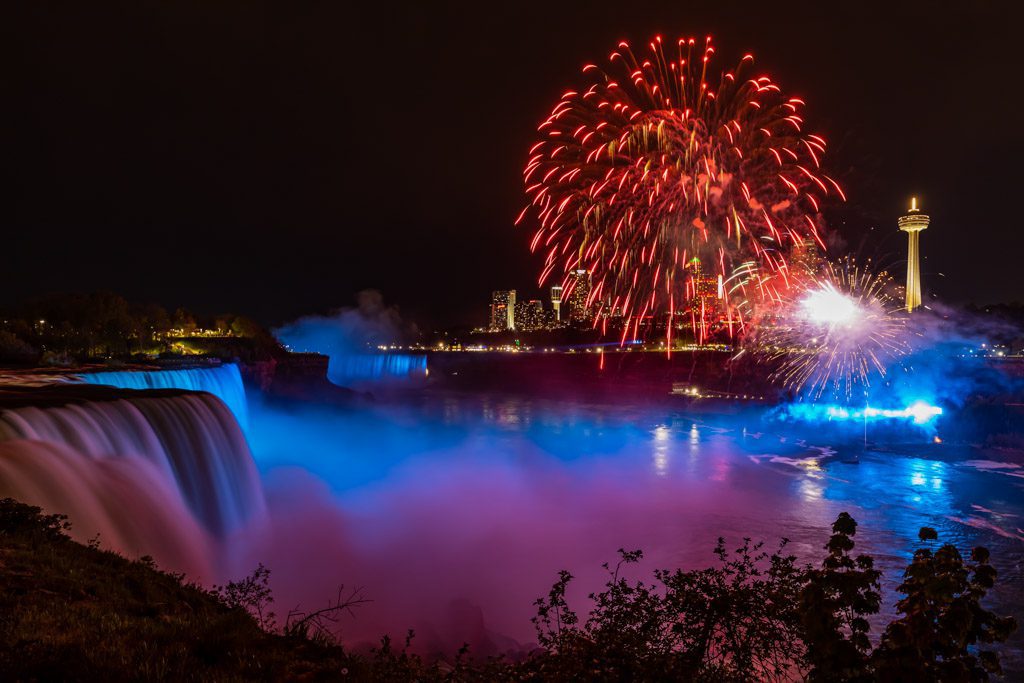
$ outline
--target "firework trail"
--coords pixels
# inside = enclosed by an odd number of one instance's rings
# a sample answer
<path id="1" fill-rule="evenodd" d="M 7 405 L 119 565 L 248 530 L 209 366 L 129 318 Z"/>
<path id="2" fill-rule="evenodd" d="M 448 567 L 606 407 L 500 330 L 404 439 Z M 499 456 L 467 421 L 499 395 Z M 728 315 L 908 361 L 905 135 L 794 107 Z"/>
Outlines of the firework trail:
<path id="1" fill-rule="evenodd" d="M 716 283 L 717 308 L 730 331 L 742 326 L 751 302 L 778 301 L 789 286 L 788 252 L 794 244 L 822 243 L 819 207 L 826 196 L 844 197 L 840 186 L 820 169 L 826 145 L 822 137 L 804 131 L 803 100 L 786 96 L 769 77 L 755 72 L 751 55 L 744 56 L 736 68 L 712 78 L 711 60 L 714 53 L 710 36 L 701 48 L 693 38 L 666 45 L 658 36 L 639 57 L 625 41 L 610 55 L 608 72 L 592 63 L 582 69 L 588 84 L 565 93 L 539 128 L 539 141 L 531 148 L 523 176 L 528 202 L 515 223 L 529 219 L 535 227 L 530 246 L 545 256 L 539 284 L 560 283 L 567 299 L 575 283 L 574 270 L 586 269 L 592 285 L 586 305 L 596 311 L 595 326 L 613 313 L 624 318 L 622 338 L 646 316 L 667 314 L 670 336 L 675 316 L 691 305 L 701 277 Z M 702 340 L 707 328 L 703 309 L 694 333 Z M 702 275 L 694 274 L 693 259 L 702 264 Z"/>
<path id="2" fill-rule="evenodd" d="M 776 313 L 758 324 L 754 340 L 757 351 L 775 366 L 770 378 L 800 394 L 816 400 L 824 395 L 849 399 L 858 388 L 866 391 L 873 376 L 884 377 L 890 364 L 910 351 L 906 338 L 906 318 L 892 278 L 884 271 L 876 274 L 867 267 L 861 267 L 852 258 L 845 258 L 835 263 L 826 263 L 819 273 L 807 272 L 790 290 L 788 298 L 779 305 Z"/>

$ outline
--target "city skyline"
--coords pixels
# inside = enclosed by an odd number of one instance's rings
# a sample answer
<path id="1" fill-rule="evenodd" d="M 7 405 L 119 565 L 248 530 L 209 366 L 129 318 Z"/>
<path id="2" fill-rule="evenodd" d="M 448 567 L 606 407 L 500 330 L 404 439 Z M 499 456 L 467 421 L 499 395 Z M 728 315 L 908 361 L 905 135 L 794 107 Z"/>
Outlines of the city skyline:
<path id="1" fill-rule="evenodd" d="M 608 334 L 609 321 L 615 336 L 621 329 L 620 346 L 627 342 L 652 342 L 651 334 L 660 331 L 662 347 L 732 343 L 736 330 L 742 327 L 742 320 L 733 317 L 722 275 L 715 276 L 706 272 L 699 257 L 693 256 L 686 265 L 687 277 L 682 298 L 677 308 L 666 311 L 654 311 L 636 319 L 630 336 L 630 321 L 614 306 L 609 294 L 602 301 L 591 295 L 592 274 L 584 268 L 570 272 L 565 281 L 569 283 L 569 297 L 563 301 L 563 285 L 550 286 L 550 309 L 539 299 L 517 300 L 517 290 L 493 290 L 486 325 L 473 331 L 496 333 L 510 332 L 525 333 L 571 329 L 600 329 L 603 336 Z M 787 270 L 797 283 L 795 298 L 790 298 L 786 306 L 766 309 L 767 320 L 775 320 L 767 328 L 767 347 L 777 342 L 784 336 L 797 330 L 792 320 L 779 327 L 780 319 L 789 316 L 785 311 L 799 301 L 797 308 L 826 304 L 825 316 L 834 322 L 842 319 L 846 305 L 830 299 L 836 285 L 854 290 L 866 285 L 871 293 L 863 301 L 873 299 L 884 307 L 876 313 L 885 316 L 898 313 L 889 303 L 899 296 L 905 301 L 901 307 L 908 315 L 926 304 L 922 295 L 919 233 L 929 227 L 930 217 L 922 213 L 916 197 L 911 197 L 909 211 L 896 220 L 899 230 L 908 233 L 905 267 L 905 285 L 901 287 L 890 280 L 886 271 L 861 271 L 855 260 L 849 257 L 833 260 L 825 258 L 814 240 L 800 241 L 793 246 Z M 561 303 L 569 304 L 568 317 L 560 318 Z"/>
<path id="2" fill-rule="evenodd" d="M 550 293 L 549 306 L 545 306 L 542 298 L 523 299 L 517 289 L 492 291 L 485 324 L 477 328 L 492 332 L 523 331 L 588 326 L 596 319 L 615 319 L 623 316 L 609 296 L 600 301 L 591 296 L 591 273 L 585 269 L 577 269 L 569 279 L 573 282 L 567 299 L 563 299 L 563 285 L 554 285 L 548 288 Z M 721 278 L 707 277 L 702 274 L 699 258 L 693 257 L 687 265 L 691 275 L 686 284 L 685 296 L 676 310 L 656 313 L 646 317 L 651 318 L 668 315 L 691 316 L 699 320 L 707 334 L 709 324 L 722 322 L 725 308 L 721 305 L 724 295 Z M 562 303 L 567 306 L 565 316 L 561 312 Z"/>

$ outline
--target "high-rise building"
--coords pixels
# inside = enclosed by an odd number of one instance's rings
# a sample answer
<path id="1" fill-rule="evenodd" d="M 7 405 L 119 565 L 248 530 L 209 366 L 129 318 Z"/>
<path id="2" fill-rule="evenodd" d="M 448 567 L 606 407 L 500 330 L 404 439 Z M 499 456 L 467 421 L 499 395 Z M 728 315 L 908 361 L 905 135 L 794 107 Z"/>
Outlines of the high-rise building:
<path id="1" fill-rule="evenodd" d="M 721 304 L 723 297 L 722 285 L 720 278 L 711 276 L 704 271 L 700 258 L 694 257 L 686 266 L 690 276 L 687 281 L 686 287 L 687 311 L 692 321 L 693 328 L 697 337 L 697 342 L 702 344 L 713 331 L 720 318 Z"/>
<path id="2" fill-rule="evenodd" d="M 541 329 L 545 326 L 545 317 L 542 301 L 538 299 L 524 301 L 515 303 L 515 329 L 521 331 L 531 331 Z"/>
<path id="3" fill-rule="evenodd" d="M 516 290 L 499 290 L 492 292 L 492 299 L 490 309 L 490 322 L 489 329 L 492 331 L 502 331 L 515 329 L 515 320 Z"/>
<path id="4" fill-rule="evenodd" d="M 554 320 L 557 324 L 561 319 L 560 310 L 563 288 L 561 285 L 555 285 L 551 287 L 550 292 Z"/>
<path id="5" fill-rule="evenodd" d="M 917 206 L 916 198 L 912 198 L 909 213 L 898 219 L 899 229 L 908 233 L 908 250 L 906 296 L 906 309 L 909 313 L 921 305 L 921 286 L 919 240 L 919 233 L 929 226 L 930 217 L 921 213 Z"/>
<path id="6" fill-rule="evenodd" d="M 812 239 L 799 241 L 794 246 L 790 260 L 790 270 L 798 277 L 813 277 L 819 274 L 824 264 L 817 242 Z"/>
<path id="7" fill-rule="evenodd" d="M 591 320 L 592 315 L 587 302 L 591 289 L 591 281 L 590 272 L 584 269 L 579 269 L 573 272 L 574 282 L 568 303 L 569 303 L 570 320 L 574 322 L 586 322 Z"/>
<path id="8" fill-rule="evenodd" d="M 688 305 L 695 310 L 718 311 L 718 301 L 722 296 L 718 278 L 705 273 L 701 260 L 695 256 L 687 265 L 687 269 L 690 273 L 690 277 L 687 283 L 687 293 Z"/>
<path id="9" fill-rule="evenodd" d="M 614 302 L 610 294 L 606 294 L 601 307 L 601 316 L 604 318 L 609 318 L 614 319 L 623 317 L 623 312 L 621 306 L 613 306 Z"/>

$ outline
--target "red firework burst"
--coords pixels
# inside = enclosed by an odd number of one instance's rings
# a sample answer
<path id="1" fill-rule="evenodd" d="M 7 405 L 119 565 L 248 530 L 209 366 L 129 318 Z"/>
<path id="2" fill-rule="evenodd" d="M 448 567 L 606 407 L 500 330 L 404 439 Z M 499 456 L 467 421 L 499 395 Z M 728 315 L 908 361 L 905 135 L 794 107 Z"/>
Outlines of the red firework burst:
<path id="1" fill-rule="evenodd" d="M 709 77 L 713 49 L 710 36 L 701 51 L 694 39 L 679 39 L 675 49 L 666 48 L 657 36 L 641 61 L 624 41 L 608 60 L 623 75 L 618 79 L 592 63 L 582 69 L 591 84 L 565 93 L 539 128 L 540 140 L 531 148 L 523 179 L 529 203 L 515 223 L 531 217 L 537 222 L 530 249 L 545 254 L 539 283 L 560 282 L 569 298 L 576 268 L 590 270 L 592 286 L 586 306 L 596 309 L 595 326 L 613 310 L 624 316 L 624 332 L 648 315 L 669 315 L 668 334 L 694 291 L 693 258 L 699 259 L 705 273 L 716 273 L 722 320 L 742 326 L 745 302 L 777 301 L 788 283 L 788 250 L 797 243 L 822 242 L 819 206 L 827 195 L 843 196 L 839 184 L 819 170 L 826 145 L 823 137 L 804 132 L 800 98 L 786 97 L 768 76 L 753 74 L 753 56 L 744 56 L 735 70 L 723 72 L 713 84 Z"/>

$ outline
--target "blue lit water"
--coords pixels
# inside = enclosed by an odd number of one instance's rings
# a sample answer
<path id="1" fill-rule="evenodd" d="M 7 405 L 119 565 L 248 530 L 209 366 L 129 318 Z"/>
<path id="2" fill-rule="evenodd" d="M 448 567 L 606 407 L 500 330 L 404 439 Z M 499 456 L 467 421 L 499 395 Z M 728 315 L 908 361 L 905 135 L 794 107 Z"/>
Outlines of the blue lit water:
<path id="1" fill-rule="evenodd" d="M 370 384 L 378 385 L 382 383 L 401 383 L 420 380 L 427 376 L 427 356 L 423 354 L 391 353 L 355 354 L 331 355 L 328 372 L 330 381 L 340 386 L 364 386 Z"/>
<path id="2" fill-rule="evenodd" d="M 150 389 L 182 389 L 212 393 L 222 400 L 232 412 L 244 430 L 248 426 L 248 404 L 238 365 L 226 364 L 221 366 L 145 371 L 115 371 L 88 373 L 80 375 L 81 382 L 139 390 Z"/>
<path id="3" fill-rule="evenodd" d="M 832 520 L 846 510 L 859 521 L 858 551 L 874 554 L 885 573 L 888 610 L 898 597 L 892 590 L 916 546 L 920 526 L 936 527 L 940 538 L 966 551 L 978 544 L 991 548 L 1001 581 L 992 599 L 1003 611 L 1024 615 L 1024 456 L 932 443 L 933 433 L 909 426 L 895 445 L 863 449 L 858 426 L 855 438 L 842 438 L 813 426 L 771 423 L 760 409 L 727 417 L 688 412 L 686 404 L 624 405 L 485 394 L 425 392 L 350 411 L 310 407 L 285 411 L 254 405 L 251 436 L 258 465 L 270 481 L 279 473 L 299 471 L 321 482 L 333 502 L 355 526 L 348 528 L 349 551 L 365 558 L 346 561 L 349 575 L 384 594 L 415 603 L 419 595 L 401 588 L 402 567 L 481 608 L 490 628 L 520 639 L 529 638 L 530 603 L 548 587 L 557 569 L 569 568 L 593 589 L 600 576 L 598 567 L 621 547 L 646 550 L 645 572 L 654 567 L 708 566 L 716 538 L 792 539 L 790 548 L 800 556 L 820 560 Z M 409 611 L 386 605 L 380 608 L 405 616 Z"/>

